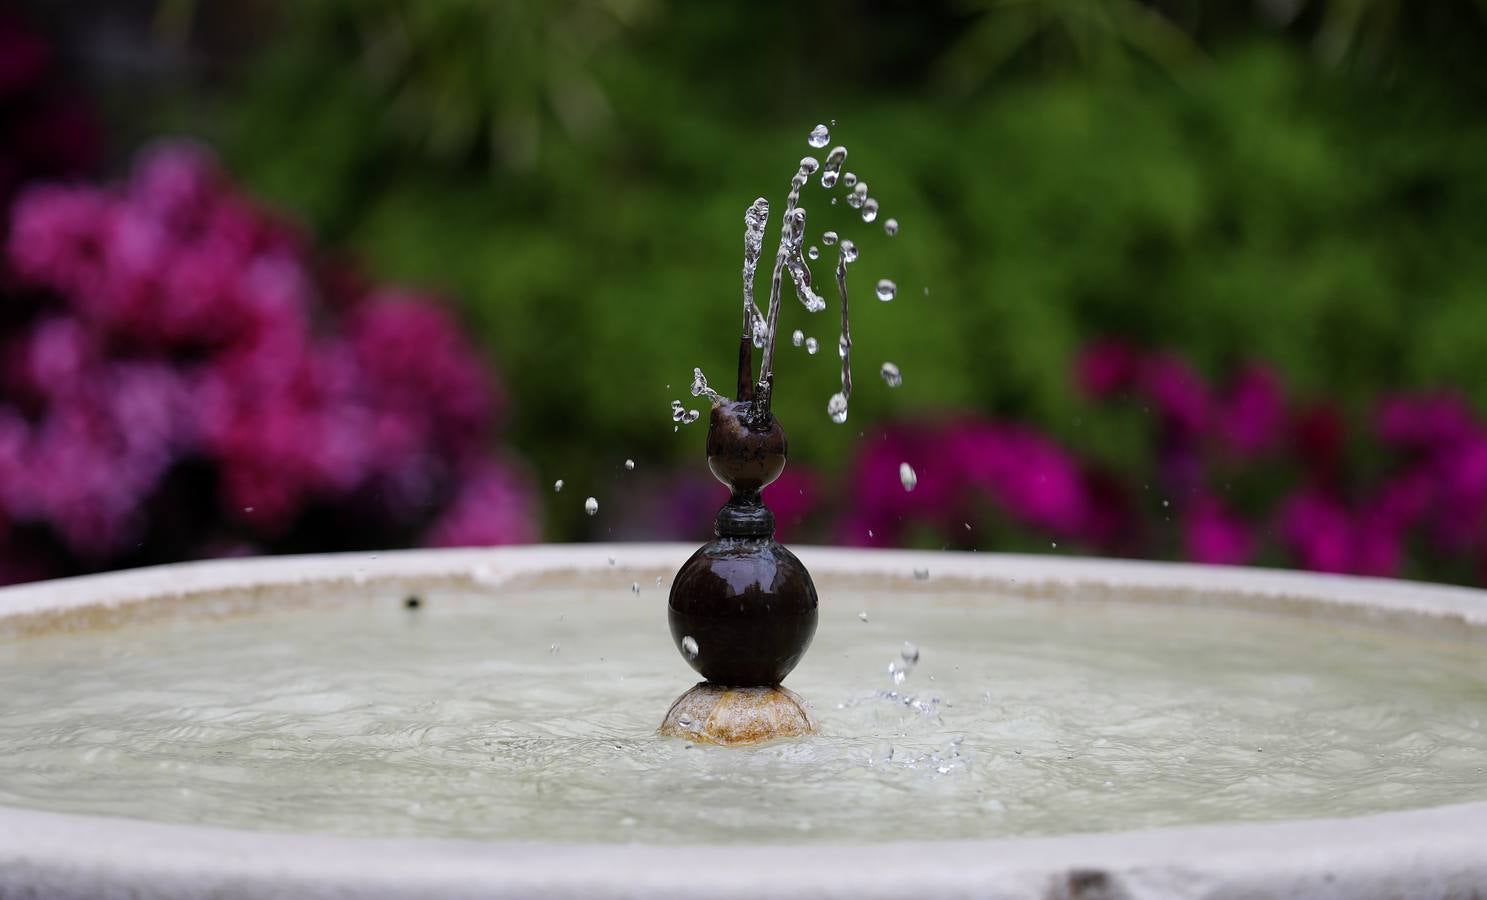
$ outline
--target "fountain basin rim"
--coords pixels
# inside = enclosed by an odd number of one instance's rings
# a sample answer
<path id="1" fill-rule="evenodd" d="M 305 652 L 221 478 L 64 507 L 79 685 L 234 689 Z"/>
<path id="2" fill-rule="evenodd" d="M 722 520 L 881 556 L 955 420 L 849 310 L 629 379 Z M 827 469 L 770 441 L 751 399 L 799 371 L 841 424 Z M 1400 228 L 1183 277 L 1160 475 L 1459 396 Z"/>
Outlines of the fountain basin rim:
<path id="1" fill-rule="evenodd" d="M 1487 641 L 1487 590 L 1402 580 L 1269 569 L 1047 555 L 791 546 L 815 576 L 835 583 L 868 582 L 917 589 L 989 589 L 1033 598 L 1176 602 L 1341 617 L 1377 625 L 1388 619 L 1416 627 L 1439 628 Z M 481 587 L 520 586 L 546 580 L 652 573 L 669 578 L 696 547 L 689 543 L 597 543 L 239 558 L 187 562 L 0 587 L 0 636 L 94 622 L 127 621 L 156 609 L 201 601 L 254 609 L 283 592 L 309 592 L 367 585 L 399 585 L 412 592 L 433 587 Z M 914 570 L 929 570 L 929 582 L 916 581 Z"/>
<path id="2" fill-rule="evenodd" d="M 760 892 L 761 854 L 768 854 L 769 894 L 781 896 L 903 896 L 905 892 L 1006 898 L 1243 896 L 1444 897 L 1487 892 L 1487 801 L 1350 818 L 1204 826 L 1070 836 L 892 844 L 671 846 L 369 838 L 231 830 L 0 807 L 0 896 L 256 896 L 285 894 L 348 897 L 534 896 L 743 896 Z M 588 544 L 219 560 L 165 566 L 0 588 L 0 633 L 9 636 L 133 620 L 201 606 L 243 611 L 354 584 L 419 587 L 520 585 L 594 577 L 612 584 L 618 572 L 670 573 L 695 548 L 690 544 Z M 804 548 L 794 549 L 821 582 L 902 583 L 906 591 L 982 586 L 1050 601 L 1178 602 L 1245 607 L 1447 632 L 1487 644 L 1487 591 L 1400 581 L 1281 571 L 1030 555 Z M 914 570 L 928 568 L 929 581 L 914 580 Z"/>

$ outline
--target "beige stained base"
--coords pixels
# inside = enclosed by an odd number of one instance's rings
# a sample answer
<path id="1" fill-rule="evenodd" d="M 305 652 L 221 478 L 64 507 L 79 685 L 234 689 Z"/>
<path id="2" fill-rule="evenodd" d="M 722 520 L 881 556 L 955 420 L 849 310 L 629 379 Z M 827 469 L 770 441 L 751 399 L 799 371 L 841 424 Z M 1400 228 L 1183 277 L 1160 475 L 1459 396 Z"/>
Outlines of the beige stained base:
<path id="1" fill-rule="evenodd" d="M 682 737 L 694 742 L 730 746 L 741 746 L 773 740 L 816 734 L 820 728 L 805 701 L 798 695 L 784 687 L 726 687 L 703 682 L 689 689 L 673 703 L 659 730 L 663 736 Z"/>

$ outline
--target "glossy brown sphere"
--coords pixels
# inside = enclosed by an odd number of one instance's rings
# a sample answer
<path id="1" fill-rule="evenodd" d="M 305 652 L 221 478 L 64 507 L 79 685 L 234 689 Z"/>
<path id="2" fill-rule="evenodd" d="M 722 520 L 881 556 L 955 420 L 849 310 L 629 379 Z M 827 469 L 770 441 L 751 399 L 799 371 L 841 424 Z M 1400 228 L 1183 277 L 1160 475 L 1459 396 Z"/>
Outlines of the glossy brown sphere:
<path id="1" fill-rule="evenodd" d="M 710 683 L 733 686 L 765 686 L 779 684 L 801 659 L 813 639 L 818 623 L 818 596 L 808 571 L 793 553 L 771 538 L 722 537 L 701 547 L 682 567 L 671 587 L 668 609 L 669 626 L 675 643 L 688 663 Z"/>
<path id="2" fill-rule="evenodd" d="M 749 401 L 725 401 L 712 407 L 707 442 L 707 457 L 709 468 L 717 479 L 737 494 L 756 493 L 779 477 L 784 468 L 788 453 L 788 442 L 782 427 L 773 415 L 766 415 L 761 422 Z"/>
<path id="3" fill-rule="evenodd" d="M 794 554 L 773 539 L 774 517 L 761 500 L 760 490 L 781 475 L 789 449 L 783 429 L 772 415 L 743 400 L 720 403 L 713 408 L 707 443 L 709 468 L 733 493 L 714 521 L 717 539 L 701 547 L 684 565 L 672 584 L 667 613 L 672 635 L 685 660 L 711 683 L 733 686 L 769 686 L 777 684 L 796 666 L 813 639 L 818 619 L 816 590 L 807 570 Z"/>

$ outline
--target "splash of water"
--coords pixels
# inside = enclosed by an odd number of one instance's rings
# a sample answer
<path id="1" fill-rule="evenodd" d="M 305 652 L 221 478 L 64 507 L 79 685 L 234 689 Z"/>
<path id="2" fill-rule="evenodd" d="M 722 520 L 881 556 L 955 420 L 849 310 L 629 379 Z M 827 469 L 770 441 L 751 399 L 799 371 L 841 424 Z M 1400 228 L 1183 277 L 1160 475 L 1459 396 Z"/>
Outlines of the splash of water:
<path id="1" fill-rule="evenodd" d="M 712 402 L 721 402 L 725 399 L 716 390 L 712 389 L 700 368 L 694 368 L 693 377 L 690 387 L 691 395 L 695 397 L 707 396 Z"/>
<path id="2" fill-rule="evenodd" d="M 758 264 L 762 251 L 764 235 L 769 215 L 769 204 L 766 198 L 760 197 L 753 202 L 745 213 L 745 231 L 743 277 L 743 333 L 750 336 L 756 348 L 763 348 L 767 327 L 763 313 L 755 302 L 754 289 Z"/>
<path id="3" fill-rule="evenodd" d="M 785 274 L 789 276 L 797 298 L 809 313 L 824 310 L 827 301 L 814 290 L 810 262 L 820 259 L 820 247 L 805 244 L 807 215 L 799 200 L 811 177 L 819 173 L 822 189 L 830 190 L 839 183 L 848 188 L 847 201 L 868 224 L 878 219 L 879 201 L 869 196 L 867 182 L 843 168 L 849 151 L 839 144 L 826 154 L 824 163 L 813 156 L 803 157 L 793 175 L 781 218 L 779 242 L 771 274 L 767 307 L 761 311 L 754 289 L 770 208 L 766 198 L 757 198 L 745 212 L 745 248 L 743 272 L 743 333 L 754 348 L 763 350 L 756 378 L 749 370 L 749 355 L 741 356 L 740 385 L 753 384 L 752 399 L 754 414 L 768 416 L 774 375 L 773 369 Z M 846 267 L 858 259 L 859 251 L 854 243 L 831 230 L 821 233 L 821 245 L 839 247 L 836 270 L 837 291 L 842 305 L 838 351 L 842 362 L 840 391 L 831 396 L 826 407 L 829 417 L 839 424 L 846 421 L 852 391 L 851 340 Z M 830 142 L 829 130 L 823 125 L 813 129 L 807 143 L 819 150 Z M 698 371 L 694 373 L 693 396 L 707 395 L 716 402 L 724 399 L 708 387 Z M 796 347 L 803 342 L 810 355 L 819 349 L 815 339 L 805 339 L 798 328 L 791 336 Z M 686 414 L 673 406 L 673 418 L 678 424 L 687 424 Z M 890 235 L 898 230 L 896 219 L 883 226 Z M 880 299 L 885 299 L 882 281 L 877 292 Z"/>

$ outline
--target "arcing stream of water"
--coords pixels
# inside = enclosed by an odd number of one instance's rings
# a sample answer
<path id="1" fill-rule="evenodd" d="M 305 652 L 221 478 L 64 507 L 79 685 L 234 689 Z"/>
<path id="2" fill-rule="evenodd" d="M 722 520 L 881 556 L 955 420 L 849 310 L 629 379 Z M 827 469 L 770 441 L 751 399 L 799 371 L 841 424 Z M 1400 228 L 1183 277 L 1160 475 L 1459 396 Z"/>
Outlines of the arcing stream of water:
<path id="1" fill-rule="evenodd" d="M 880 203 L 868 193 L 867 183 L 851 172 L 842 173 L 849 150 L 839 144 L 827 153 L 824 164 L 811 155 L 802 158 L 792 179 L 781 218 L 780 239 L 772 271 L 767 311 L 760 309 L 755 298 L 755 283 L 770 213 L 770 204 L 764 196 L 756 199 L 745 212 L 744 260 L 742 272 L 743 302 L 743 335 L 763 352 L 755 394 L 762 409 L 768 410 L 771 397 L 784 275 L 788 273 L 799 301 L 808 313 L 821 312 L 828 304 L 814 289 L 809 261 L 820 258 L 819 249 L 813 245 L 805 252 L 807 211 L 799 205 L 801 192 L 819 171 L 821 189 L 830 191 L 840 184 L 847 189 L 846 204 L 859 211 L 864 224 L 876 221 Z M 826 230 L 821 239 L 826 246 L 838 246 L 835 276 L 841 311 L 838 350 L 841 361 L 841 389 L 827 400 L 827 414 L 839 425 L 847 419 L 852 392 L 851 339 L 848 297 L 848 266 L 859 259 L 859 250 L 853 241 Z M 830 144 L 830 130 L 820 123 L 808 135 L 808 145 L 817 150 Z M 722 397 L 710 389 L 698 368 L 692 386 L 693 397 L 707 396 L 716 403 Z M 879 280 L 876 295 L 884 302 L 894 299 L 896 287 L 890 279 Z M 673 421 L 686 425 L 698 418 L 680 410 L 680 401 L 673 401 Z M 805 338 L 797 329 L 792 342 L 814 354 L 818 341 Z M 886 235 L 897 235 L 898 220 L 890 219 L 883 224 Z M 885 377 L 885 383 L 894 388 L 902 381 Z"/>

